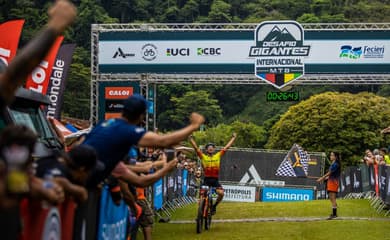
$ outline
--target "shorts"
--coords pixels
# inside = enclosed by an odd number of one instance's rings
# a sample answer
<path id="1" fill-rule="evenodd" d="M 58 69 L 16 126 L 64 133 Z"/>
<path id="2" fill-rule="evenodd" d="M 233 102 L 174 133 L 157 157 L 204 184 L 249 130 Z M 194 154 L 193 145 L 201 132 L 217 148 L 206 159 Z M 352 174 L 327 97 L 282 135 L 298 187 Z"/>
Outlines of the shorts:
<path id="1" fill-rule="evenodd" d="M 328 179 L 327 184 L 327 191 L 329 192 L 333 192 L 337 193 L 338 191 L 339 186 L 339 182 L 338 179 Z"/>
<path id="2" fill-rule="evenodd" d="M 150 206 L 146 199 L 140 199 L 136 201 L 138 205 L 142 208 L 142 213 L 139 219 L 138 220 L 138 224 L 142 227 L 148 227 L 153 225 L 154 221 L 154 215 L 153 211 Z"/>
<path id="3" fill-rule="evenodd" d="M 219 189 L 223 189 L 221 184 L 219 182 L 218 178 L 215 178 L 205 177 L 203 181 L 203 185 L 211 186 L 216 188 Z"/>

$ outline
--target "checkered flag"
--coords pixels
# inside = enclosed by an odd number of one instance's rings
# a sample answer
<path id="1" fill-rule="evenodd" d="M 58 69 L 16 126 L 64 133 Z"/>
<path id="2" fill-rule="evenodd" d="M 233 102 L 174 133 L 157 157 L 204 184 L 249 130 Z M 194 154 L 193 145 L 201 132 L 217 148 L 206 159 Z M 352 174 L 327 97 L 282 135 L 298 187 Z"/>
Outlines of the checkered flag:
<path id="1" fill-rule="evenodd" d="M 300 177 L 307 177 L 309 156 L 308 155 L 299 145 L 295 144 L 294 144 L 278 168 L 276 174 L 278 176 Z"/>

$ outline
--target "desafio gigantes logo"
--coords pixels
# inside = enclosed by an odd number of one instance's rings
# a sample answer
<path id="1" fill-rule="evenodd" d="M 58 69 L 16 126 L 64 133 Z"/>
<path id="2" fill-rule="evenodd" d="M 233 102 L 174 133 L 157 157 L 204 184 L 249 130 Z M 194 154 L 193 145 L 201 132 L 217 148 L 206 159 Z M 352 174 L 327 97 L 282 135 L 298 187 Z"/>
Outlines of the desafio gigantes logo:
<path id="1" fill-rule="evenodd" d="M 304 57 L 309 55 L 310 50 L 310 46 L 305 46 L 303 42 L 304 40 L 304 32 L 302 26 L 298 23 L 294 21 L 267 21 L 258 25 L 255 31 L 255 46 L 250 47 L 249 57 L 255 58 L 255 75 L 259 78 L 266 81 L 278 88 L 282 88 L 288 84 L 304 75 Z"/>

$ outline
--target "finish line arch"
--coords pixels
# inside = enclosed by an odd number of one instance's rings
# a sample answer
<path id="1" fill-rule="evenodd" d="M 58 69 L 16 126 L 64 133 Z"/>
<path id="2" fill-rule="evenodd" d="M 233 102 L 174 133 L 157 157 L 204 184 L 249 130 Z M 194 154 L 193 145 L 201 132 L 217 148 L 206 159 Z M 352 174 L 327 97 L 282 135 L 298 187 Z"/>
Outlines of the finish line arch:
<path id="1" fill-rule="evenodd" d="M 91 32 L 91 122 L 94 124 L 100 120 L 117 114 L 116 106 L 129 94 L 136 92 L 143 94 L 150 102 L 155 103 L 156 84 L 244 84 L 263 85 L 270 84 L 255 76 L 255 60 L 248 57 L 249 48 L 254 45 L 254 34 L 257 24 L 157 24 L 93 24 Z M 331 59 L 322 60 L 320 52 L 318 59 L 305 64 L 305 73 L 300 78 L 293 81 L 289 85 L 375 85 L 390 84 L 390 55 L 386 52 L 390 47 L 390 23 L 345 23 L 341 24 L 302 24 L 305 34 L 305 42 L 312 44 L 317 44 L 322 41 L 335 45 L 340 49 L 341 45 L 350 45 L 350 47 L 366 47 L 378 53 L 368 54 L 364 64 L 353 58 L 347 58 L 343 63 Z M 242 51 L 238 53 L 230 52 L 229 58 L 220 57 L 228 50 L 231 43 L 236 45 L 238 49 L 246 51 L 241 58 L 236 59 L 237 55 L 243 55 Z M 155 122 L 154 106 L 150 108 L 147 118 L 147 127 Z M 338 51 L 334 58 L 341 58 Z M 364 46 L 364 42 L 369 42 L 371 46 Z M 329 55 L 326 48 L 324 55 Z M 109 108 L 112 113 L 106 113 Z M 378 49 L 383 47 L 383 51 Z"/>

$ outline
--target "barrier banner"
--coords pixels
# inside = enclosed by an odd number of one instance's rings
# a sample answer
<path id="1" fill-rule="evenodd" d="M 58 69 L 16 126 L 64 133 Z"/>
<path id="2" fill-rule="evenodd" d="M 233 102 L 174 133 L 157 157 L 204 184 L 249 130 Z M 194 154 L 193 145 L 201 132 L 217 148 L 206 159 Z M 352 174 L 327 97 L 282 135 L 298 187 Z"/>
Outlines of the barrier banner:
<path id="1" fill-rule="evenodd" d="M 71 199 L 67 199 L 59 206 L 59 210 L 61 219 L 61 240 L 73 240 L 73 238 L 74 224 L 73 226 L 75 215 L 76 203 Z"/>
<path id="2" fill-rule="evenodd" d="M 386 199 L 387 191 L 386 192 L 387 188 L 386 184 L 387 170 L 388 170 L 386 166 L 379 166 L 378 170 L 379 186 L 379 190 L 381 199 L 384 200 Z"/>
<path id="3" fill-rule="evenodd" d="M 175 180 L 175 176 L 174 178 L 175 171 L 174 171 L 170 174 L 168 175 L 167 180 L 167 199 L 168 201 L 172 201 L 175 197 L 175 185 L 176 187 Z"/>
<path id="4" fill-rule="evenodd" d="M 163 178 L 163 198 L 164 202 L 168 200 L 168 196 L 167 191 L 168 187 L 167 186 L 168 178 L 169 177 L 165 176 Z"/>
<path id="5" fill-rule="evenodd" d="M 99 212 L 100 190 L 88 190 L 88 198 L 86 202 L 80 203 L 78 205 L 75 212 L 74 222 L 74 226 L 73 239 L 76 240 L 96 240 L 98 217 Z"/>
<path id="6" fill-rule="evenodd" d="M 118 207 L 113 201 L 108 186 L 104 185 L 102 189 L 101 198 L 99 217 L 98 233 L 97 240 L 109 240 L 113 239 L 120 240 L 126 240 L 127 234 L 128 219 L 129 213 L 128 208 L 122 199 Z"/>
<path id="7" fill-rule="evenodd" d="M 369 177 L 370 191 L 375 191 L 375 187 L 376 183 L 375 176 L 374 168 L 373 166 L 369 166 L 368 169 Z"/>
<path id="8" fill-rule="evenodd" d="M 39 239 L 44 239 L 61 240 L 61 221 L 60 214 L 58 208 L 53 206 L 43 207 L 43 202 L 41 201 L 27 199 L 23 199 L 21 203 L 21 215 L 23 223 L 23 229 L 20 240 Z"/>
<path id="9" fill-rule="evenodd" d="M 252 186 L 229 185 L 222 185 L 222 186 L 224 190 L 224 201 L 241 202 L 255 202 L 256 198 L 256 187 Z"/>
<path id="10" fill-rule="evenodd" d="M 60 48 L 54 61 L 52 70 L 48 85 L 47 96 L 49 96 L 50 102 L 49 106 L 45 107 L 44 111 L 47 117 L 53 117 L 56 119 L 61 119 L 61 112 L 63 101 L 63 96 L 66 84 L 67 75 L 72 61 L 73 52 L 76 45 L 74 44 L 63 44 Z"/>
<path id="11" fill-rule="evenodd" d="M 184 169 L 182 172 L 182 196 L 186 196 L 187 194 L 188 183 L 188 179 L 189 173 L 188 175 L 188 170 Z"/>
<path id="12" fill-rule="evenodd" d="M 347 194 L 346 189 L 346 182 L 345 173 L 343 172 L 341 172 L 339 180 L 339 186 L 338 195 L 339 197 L 343 197 Z"/>
<path id="13" fill-rule="evenodd" d="M 322 176 L 321 169 L 324 162 L 323 155 L 309 154 L 310 159 L 308 159 L 308 177 L 304 178 L 277 176 L 276 173 L 278 168 L 283 161 L 287 153 L 279 152 L 262 152 L 240 151 L 232 149 L 226 152 L 221 161 L 220 177 L 220 181 L 233 182 L 239 182 L 243 184 L 274 185 L 273 186 L 295 185 L 312 186 L 317 186 L 316 177 Z"/>
<path id="14" fill-rule="evenodd" d="M 314 193 L 313 189 L 285 188 L 281 188 L 265 187 L 261 189 L 261 200 L 264 202 L 276 202 L 297 201 L 304 201 L 313 200 L 314 198 Z"/>
<path id="15" fill-rule="evenodd" d="M 363 192 L 367 192 L 371 190 L 370 185 L 370 179 L 369 168 L 364 164 L 360 164 L 359 167 L 361 175 L 362 183 L 362 190 Z"/>
<path id="16" fill-rule="evenodd" d="M 352 192 L 359 193 L 363 191 L 362 186 L 362 182 L 361 169 L 358 167 L 350 167 L 351 171 L 350 172 L 351 180 Z"/>
<path id="17" fill-rule="evenodd" d="M 317 187 L 316 188 L 316 198 L 319 199 L 326 199 L 327 197 L 327 195 L 326 184 L 322 183 L 318 183 Z"/>
<path id="18" fill-rule="evenodd" d="M 390 167 L 388 166 L 386 166 L 386 175 L 387 173 L 386 182 L 386 194 L 385 203 L 389 205 L 390 203 Z"/>
<path id="19" fill-rule="evenodd" d="M 52 71 L 55 58 L 57 56 L 58 50 L 62 42 L 64 37 L 59 35 L 51 48 L 45 57 L 41 62 L 33 71 L 28 77 L 26 81 L 25 87 L 28 89 L 35 91 L 44 95 L 46 96 L 49 83 L 50 77 Z"/>
<path id="20" fill-rule="evenodd" d="M 352 180 L 351 175 L 352 171 L 350 167 L 347 167 L 344 171 L 345 185 L 345 189 L 344 191 L 346 196 L 347 194 L 352 192 Z"/>
<path id="21" fill-rule="evenodd" d="M 159 180 L 154 183 L 153 188 L 153 205 L 155 210 L 158 210 L 162 208 L 163 202 L 163 180 L 161 177 Z"/>
<path id="22" fill-rule="evenodd" d="M 174 192 L 175 190 L 175 198 L 180 198 L 182 195 L 182 171 L 183 171 L 182 169 L 178 169 L 176 172 L 176 176 L 175 177 L 176 181 L 175 181 L 176 183 L 175 188 Z"/>

